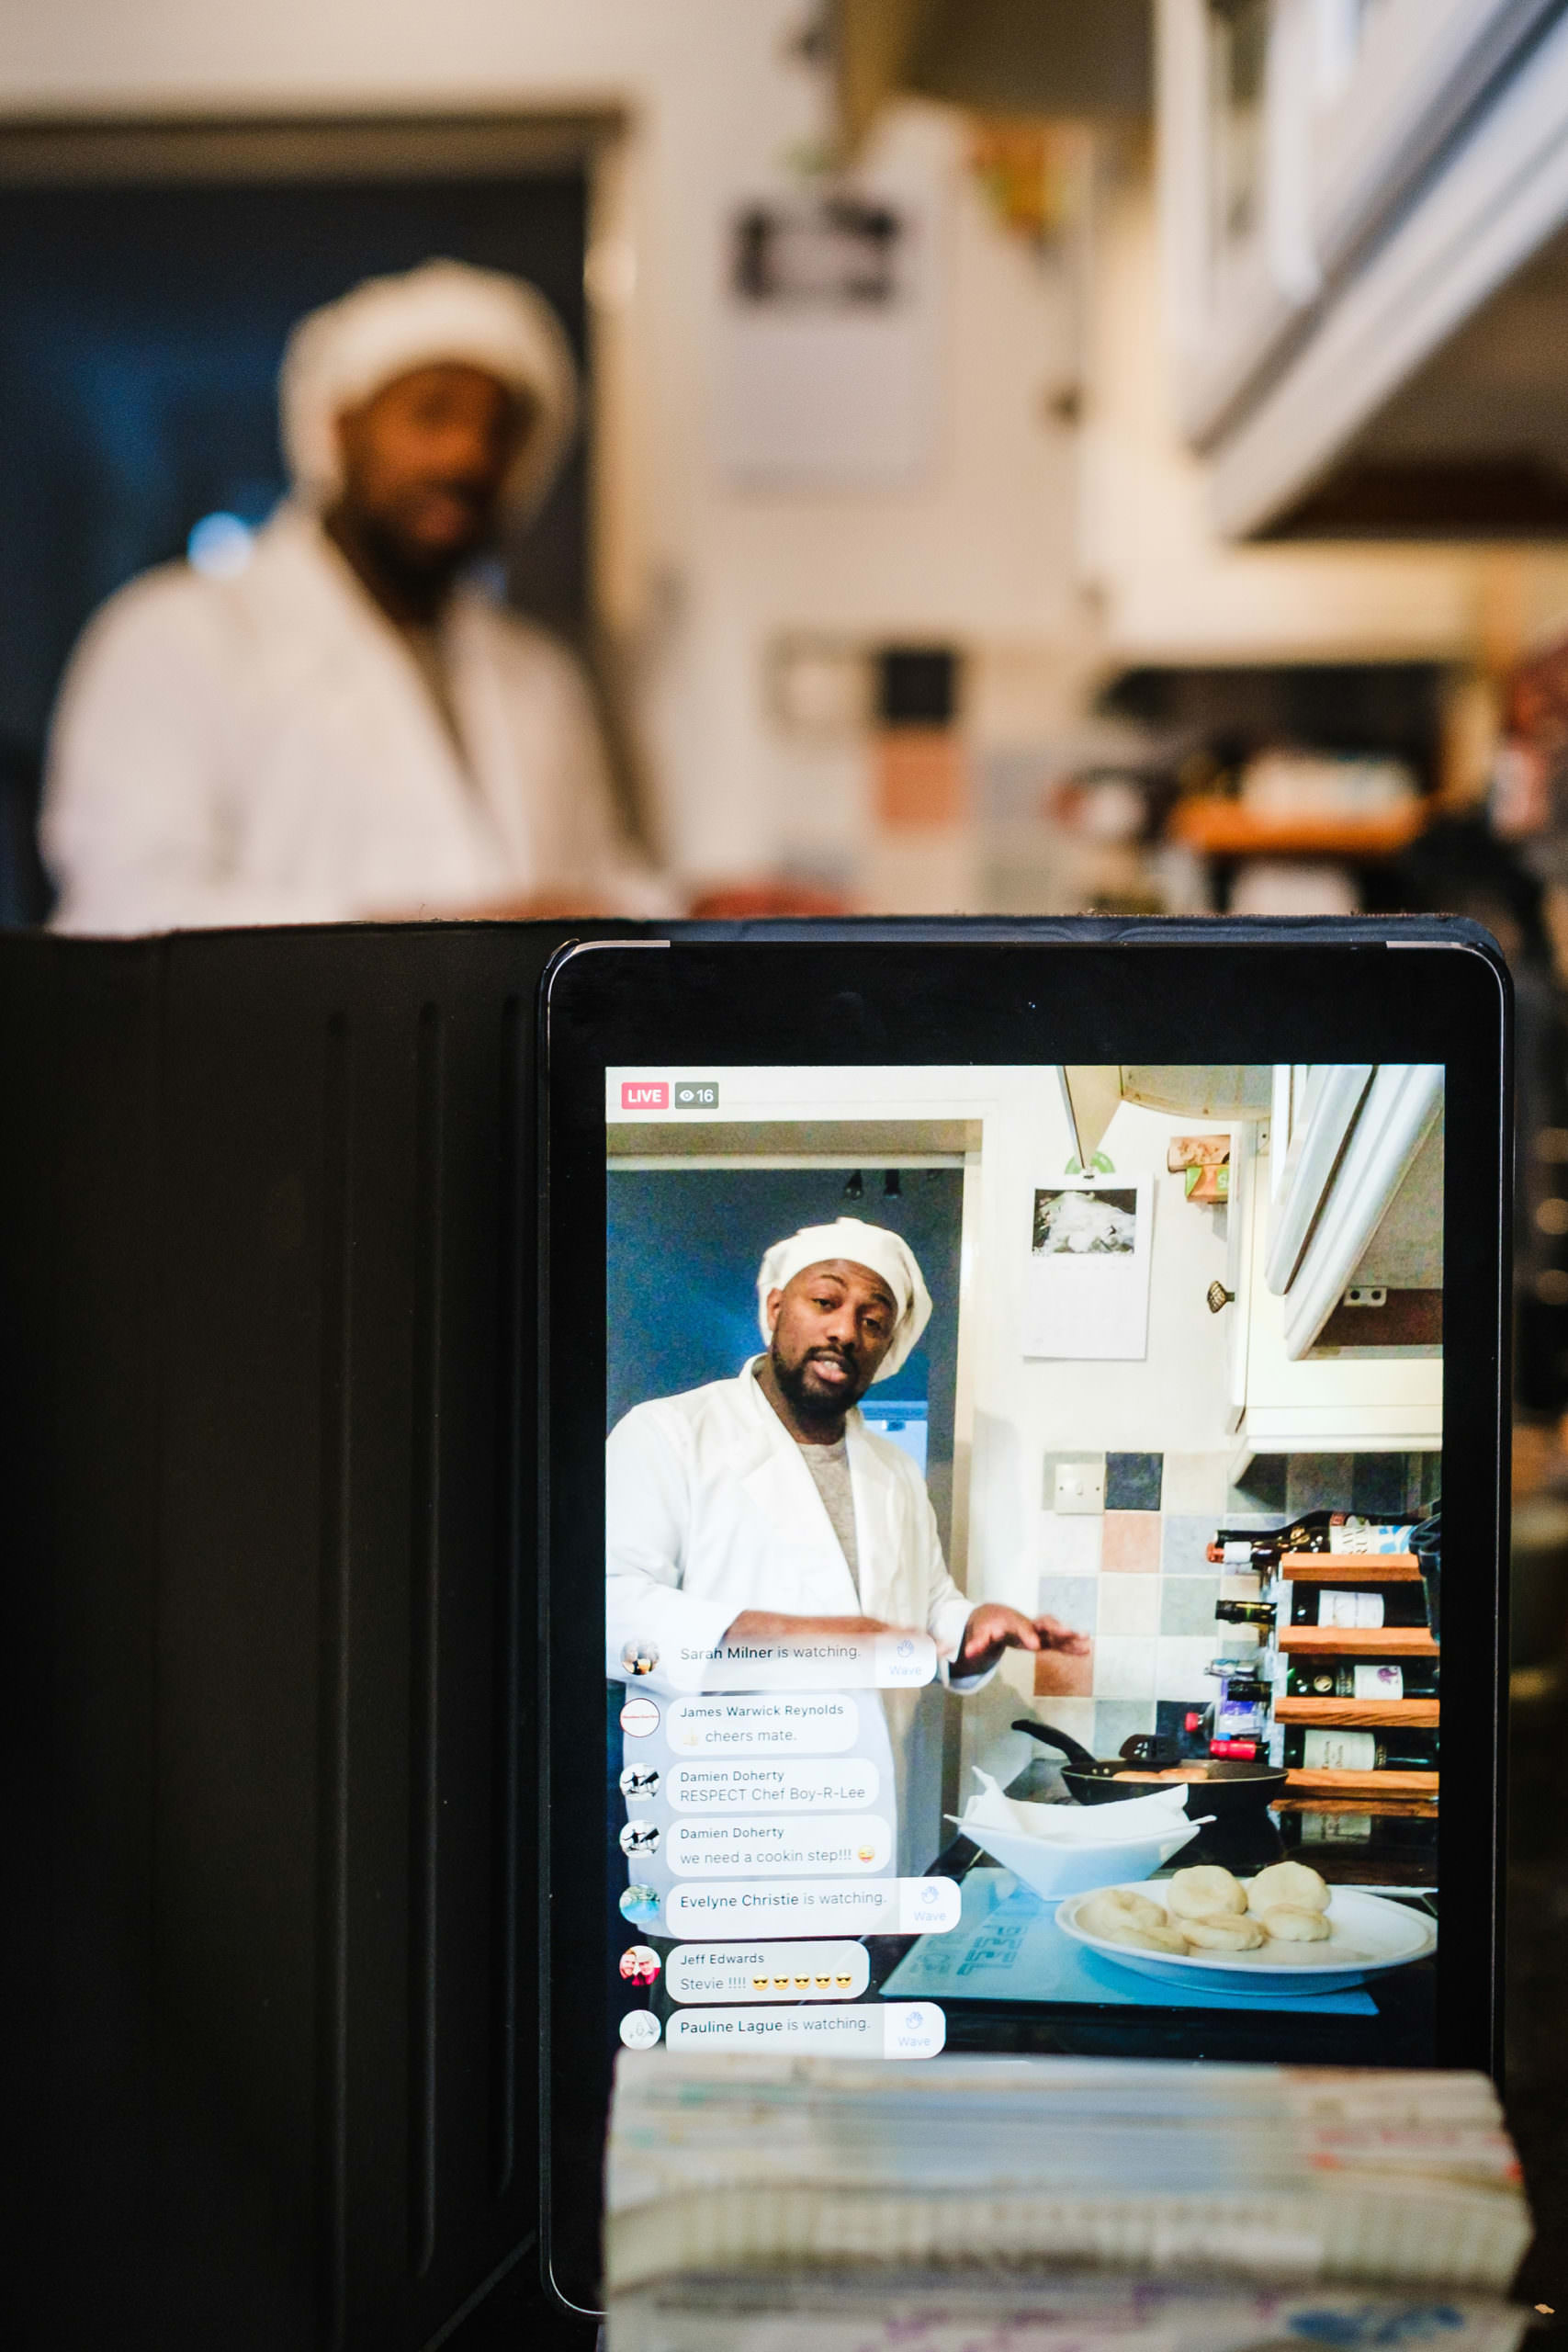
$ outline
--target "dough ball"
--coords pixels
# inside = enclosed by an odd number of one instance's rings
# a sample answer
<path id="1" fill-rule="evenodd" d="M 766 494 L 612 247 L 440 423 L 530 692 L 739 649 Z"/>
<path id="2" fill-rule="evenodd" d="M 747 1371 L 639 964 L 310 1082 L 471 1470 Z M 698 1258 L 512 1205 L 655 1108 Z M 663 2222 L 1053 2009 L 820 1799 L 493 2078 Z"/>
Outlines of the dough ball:
<path id="1" fill-rule="evenodd" d="M 1107 1940 L 1156 1952 L 1183 1955 L 1189 1952 L 1187 1935 L 1162 1917 L 1158 1924 L 1141 1925 L 1124 1921 L 1106 1937 Z"/>
<path id="2" fill-rule="evenodd" d="M 1325 1912 L 1330 1899 L 1328 1885 L 1315 1871 L 1299 1862 L 1287 1860 L 1263 1869 L 1251 1881 L 1246 1890 L 1247 1906 L 1259 1915 L 1279 1907 L 1312 1912 Z"/>
<path id="3" fill-rule="evenodd" d="M 1203 1918 L 1183 1917 L 1183 1931 L 1190 1944 L 1201 1950 L 1235 1951 L 1258 1949 L 1264 1943 L 1264 1928 L 1257 1919 L 1234 1914 Z"/>
<path id="4" fill-rule="evenodd" d="M 1093 1894 L 1078 1912 L 1078 1921 L 1087 1934 L 1110 1937 L 1120 1926 L 1134 1925 L 1148 1928 L 1166 1926 L 1168 1917 L 1162 1908 L 1148 1898 L 1112 1888 Z"/>
<path id="5" fill-rule="evenodd" d="M 1267 1937 L 1274 1939 L 1304 1943 L 1329 1939 L 1332 1933 L 1330 1921 L 1322 1912 L 1280 1905 L 1258 1915 L 1258 1922 Z"/>
<path id="6" fill-rule="evenodd" d="M 1244 1915 L 1247 1906 L 1246 1890 L 1231 1872 L 1220 1866 L 1200 1865 L 1176 1871 L 1169 1883 L 1169 1905 L 1172 1915 L 1183 1918 L 1211 1918 L 1230 1914 Z"/>

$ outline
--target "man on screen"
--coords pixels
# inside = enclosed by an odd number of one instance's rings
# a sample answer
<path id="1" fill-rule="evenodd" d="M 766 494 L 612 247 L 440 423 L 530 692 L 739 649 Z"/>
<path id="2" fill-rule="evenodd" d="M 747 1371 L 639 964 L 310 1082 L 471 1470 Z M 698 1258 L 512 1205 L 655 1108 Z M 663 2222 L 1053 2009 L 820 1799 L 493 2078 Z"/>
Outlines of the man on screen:
<path id="1" fill-rule="evenodd" d="M 702 1656 L 721 1645 L 914 1629 L 930 1634 L 950 1685 L 969 1690 L 991 1674 L 1005 1648 L 1085 1650 L 1085 1636 L 994 1601 L 972 1608 L 947 1572 L 931 1503 L 919 1468 L 900 1449 L 868 1429 L 856 1408 L 868 1387 L 899 1369 L 923 1332 L 932 1304 L 914 1255 L 897 1234 L 852 1218 L 801 1230 L 767 1251 L 758 1277 L 759 1322 L 765 1347 L 733 1377 L 632 1408 L 607 1441 L 607 1668 L 613 1679 L 627 1679 L 626 1657 L 658 1656 L 637 1688 L 684 1693 L 704 1688 Z"/>

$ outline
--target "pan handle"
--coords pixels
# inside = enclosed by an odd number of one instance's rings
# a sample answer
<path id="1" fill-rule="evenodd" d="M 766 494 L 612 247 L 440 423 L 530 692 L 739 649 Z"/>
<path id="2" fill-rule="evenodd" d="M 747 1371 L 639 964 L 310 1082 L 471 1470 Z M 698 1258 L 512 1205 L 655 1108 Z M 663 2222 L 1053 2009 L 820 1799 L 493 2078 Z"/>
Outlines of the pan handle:
<path id="1" fill-rule="evenodd" d="M 1094 1769 L 1099 1761 L 1072 1736 L 1033 1719 L 1016 1719 L 1011 1725 L 1012 1730 L 1027 1734 L 1063 1754 L 1070 1764 L 1078 1769 Z"/>

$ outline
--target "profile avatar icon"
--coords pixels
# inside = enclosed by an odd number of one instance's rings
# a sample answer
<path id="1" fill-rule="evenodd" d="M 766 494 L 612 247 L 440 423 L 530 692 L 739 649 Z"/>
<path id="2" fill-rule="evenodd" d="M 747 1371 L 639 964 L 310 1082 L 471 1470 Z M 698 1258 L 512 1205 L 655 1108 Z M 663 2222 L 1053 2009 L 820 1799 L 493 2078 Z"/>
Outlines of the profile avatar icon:
<path id="1" fill-rule="evenodd" d="M 620 1655 L 623 1670 L 631 1679 L 652 1673 L 658 1664 L 660 1654 L 656 1644 L 649 1640 L 633 1637 L 625 1642 Z"/>
<path id="2" fill-rule="evenodd" d="M 651 1856 L 659 1849 L 660 1835 L 659 1827 L 650 1821 L 628 1821 L 619 1833 L 619 1843 L 622 1852 L 628 1857 L 639 1854 Z"/>
<path id="3" fill-rule="evenodd" d="M 656 1796 L 661 1784 L 661 1776 L 658 1769 L 650 1766 L 641 1767 L 626 1766 L 620 1775 L 619 1785 L 623 1797 L 628 1801 L 649 1802 Z"/>
<path id="4" fill-rule="evenodd" d="M 659 1954 L 649 1945 L 638 1944 L 628 1947 L 619 1960 L 619 1973 L 624 1981 L 644 1985 L 651 1985 L 660 1974 L 661 1963 Z"/>
<path id="5" fill-rule="evenodd" d="M 618 1907 L 623 1917 L 632 1924 L 650 1932 L 658 1930 L 660 1923 L 660 1907 L 658 1893 L 652 1886 L 634 1881 L 623 1890 L 618 1898 Z"/>

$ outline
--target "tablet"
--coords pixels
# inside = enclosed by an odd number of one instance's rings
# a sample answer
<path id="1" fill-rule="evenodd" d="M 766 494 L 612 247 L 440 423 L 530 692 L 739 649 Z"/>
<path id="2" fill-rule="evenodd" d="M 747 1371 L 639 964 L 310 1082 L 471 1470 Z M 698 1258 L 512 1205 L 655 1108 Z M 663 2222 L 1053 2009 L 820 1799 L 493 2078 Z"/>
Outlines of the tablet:
<path id="1" fill-rule="evenodd" d="M 610 2078 L 621 2050 L 810 2053 L 914 2063 L 947 2052 L 1491 2068 L 1497 2048 L 1503 1379 L 1509 1185 L 1508 980 L 1493 942 L 1462 922 L 804 926 L 791 935 L 593 944 L 563 952 L 543 987 L 543 2078 L 547 2275 L 568 2305 L 596 2308 L 600 2167 Z"/>

